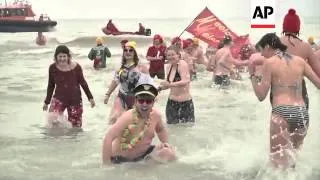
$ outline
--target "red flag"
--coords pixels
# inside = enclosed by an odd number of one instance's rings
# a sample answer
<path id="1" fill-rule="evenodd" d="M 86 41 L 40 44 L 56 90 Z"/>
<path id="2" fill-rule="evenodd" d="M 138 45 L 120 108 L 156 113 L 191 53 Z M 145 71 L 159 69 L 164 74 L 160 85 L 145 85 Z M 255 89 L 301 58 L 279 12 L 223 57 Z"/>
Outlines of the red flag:
<path id="1" fill-rule="evenodd" d="M 227 35 L 231 36 L 231 37 L 233 41 L 234 45 L 232 48 L 232 53 L 234 57 L 237 57 L 241 47 L 244 43 L 248 43 L 248 35 L 244 36 L 240 36 L 240 37 L 237 35 L 232 31 L 216 16 L 206 7 L 195 19 L 192 23 L 186 30 L 188 32 L 192 34 L 196 37 L 207 43 L 212 46 L 217 47 L 221 40 L 223 40 L 224 36 Z"/>

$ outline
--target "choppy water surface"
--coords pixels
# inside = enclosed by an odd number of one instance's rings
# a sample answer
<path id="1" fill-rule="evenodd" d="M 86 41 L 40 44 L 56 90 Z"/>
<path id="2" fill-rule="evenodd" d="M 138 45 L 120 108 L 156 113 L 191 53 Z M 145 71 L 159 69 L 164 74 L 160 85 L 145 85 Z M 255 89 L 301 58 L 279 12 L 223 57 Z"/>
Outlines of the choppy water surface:
<path id="1" fill-rule="evenodd" d="M 253 179 L 272 180 L 301 180 L 320 179 L 320 152 L 319 131 L 320 127 L 319 118 L 319 93 L 309 82 L 310 110 L 310 128 L 298 160 L 296 170 L 287 172 L 275 172 L 269 169 L 267 165 L 268 159 L 270 106 L 268 100 L 262 103 L 257 101 L 247 77 L 243 82 L 235 82 L 232 89 L 225 91 L 210 87 L 211 74 L 205 72 L 201 72 L 197 81 L 192 82 L 192 93 L 196 111 L 196 123 L 194 127 L 169 125 L 170 142 L 178 148 L 179 160 L 171 164 L 135 163 L 106 167 L 101 167 L 101 151 L 102 139 L 108 127 L 107 120 L 112 102 L 108 105 L 103 104 L 104 93 L 113 76 L 113 72 L 120 62 L 119 38 L 107 39 L 108 45 L 114 55 L 108 62 L 108 68 L 103 71 L 94 71 L 90 62 L 86 57 L 90 47 L 94 42 L 94 37 L 84 37 L 68 43 L 74 55 L 74 60 L 81 64 L 97 104 L 96 108 L 91 109 L 84 95 L 84 115 L 83 132 L 58 132 L 45 128 L 45 119 L 46 115 L 42 110 L 42 104 L 46 92 L 48 67 L 52 62 L 53 50 L 57 42 L 51 42 L 47 47 L 37 47 L 18 35 L 0 45 L 0 100 L 0 178 L 5 180 L 52 179 L 66 180 L 75 179 L 140 179 L 144 180 L 161 179 L 194 179 L 249 180 Z M 139 54 L 144 58 L 147 46 L 151 43 L 147 38 L 137 39 Z M 161 94 L 156 106 L 164 113 L 168 92 Z"/>

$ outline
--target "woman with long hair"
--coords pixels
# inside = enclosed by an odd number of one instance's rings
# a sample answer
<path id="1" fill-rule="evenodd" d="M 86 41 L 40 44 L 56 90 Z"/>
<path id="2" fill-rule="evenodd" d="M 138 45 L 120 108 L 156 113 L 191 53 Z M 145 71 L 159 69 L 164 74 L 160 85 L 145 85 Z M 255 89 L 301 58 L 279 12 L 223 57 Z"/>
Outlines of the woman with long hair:
<path id="1" fill-rule="evenodd" d="M 122 60 L 120 69 L 115 72 L 114 78 L 111 83 L 105 97 L 104 103 L 107 104 L 112 93 L 120 83 L 120 88 L 117 96 L 115 100 L 110 119 L 110 124 L 113 124 L 121 114 L 125 111 L 133 108 L 135 97 L 133 93 L 133 90 L 137 84 L 141 75 L 141 73 L 138 67 L 139 60 L 138 55 L 136 49 L 136 44 L 133 40 L 126 43 L 126 44 L 123 50 Z"/>

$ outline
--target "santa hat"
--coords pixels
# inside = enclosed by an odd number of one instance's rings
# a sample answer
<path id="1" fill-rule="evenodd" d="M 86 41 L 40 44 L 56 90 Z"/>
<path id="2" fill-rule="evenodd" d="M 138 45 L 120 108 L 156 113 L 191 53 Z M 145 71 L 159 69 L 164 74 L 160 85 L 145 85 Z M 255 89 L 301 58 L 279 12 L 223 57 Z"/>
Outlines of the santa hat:
<path id="1" fill-rule="evenodd" d="M 285 17 L 283 23 L 283 32 L 294 33 L 299 33 L 300 29 L 300 19 L 298 15 L 297 15 L 295 10 L 293 9 L 289 9 L 288 13 Z"/>

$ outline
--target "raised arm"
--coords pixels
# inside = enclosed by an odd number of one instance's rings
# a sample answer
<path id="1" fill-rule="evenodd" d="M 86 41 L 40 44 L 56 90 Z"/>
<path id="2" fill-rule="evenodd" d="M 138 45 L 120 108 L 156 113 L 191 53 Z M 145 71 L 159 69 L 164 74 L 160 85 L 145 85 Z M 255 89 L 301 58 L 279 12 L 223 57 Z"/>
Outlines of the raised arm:
<path id="1" fill-rule="evenodd" d="M 266 62 L 263 64 L 262 71 L 262 76 L 257 76 L 256 77 L 255 72 L 250 72 L 250 77 L 254 91 L 259 101 L 263 101 L 266 97 L 269 91 L 271 84 L 271 78 L 270 63 Z"/>

